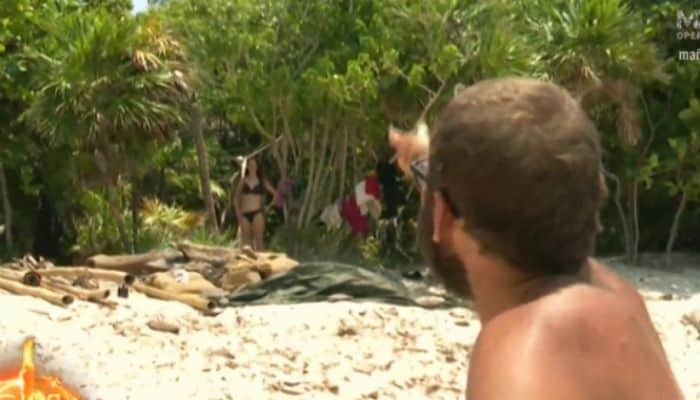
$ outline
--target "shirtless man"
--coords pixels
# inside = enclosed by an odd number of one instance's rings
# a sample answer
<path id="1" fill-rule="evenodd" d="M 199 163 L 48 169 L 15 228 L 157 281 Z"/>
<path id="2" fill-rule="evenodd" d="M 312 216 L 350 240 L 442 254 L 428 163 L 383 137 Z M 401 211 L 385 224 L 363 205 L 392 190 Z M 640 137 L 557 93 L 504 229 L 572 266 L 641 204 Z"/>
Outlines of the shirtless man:
<path id="1" fill-rule="evenodd" d="M 601 173 L 601 151 L 596 128 L 568 92 L 552 84 L 534 80 L 509 78 L 484 81 L 460 92 L 441 115 L 428 149 L 414 137 L 390 132 L 390 142 L 397 152 L 399 166 L 420 183 L 423 192 L 419 227 L 424 251 L 435 271 L 448 288 L 462 295 L 472 294 L 482 327 L 471 356 L 467 395 L 468 400 L 584 400 L 674 400 L 683 398 L 642 298 L 635 289 L 609 269 L 591 258 L 599 225 L 598 214 L 607 192 Z"/>

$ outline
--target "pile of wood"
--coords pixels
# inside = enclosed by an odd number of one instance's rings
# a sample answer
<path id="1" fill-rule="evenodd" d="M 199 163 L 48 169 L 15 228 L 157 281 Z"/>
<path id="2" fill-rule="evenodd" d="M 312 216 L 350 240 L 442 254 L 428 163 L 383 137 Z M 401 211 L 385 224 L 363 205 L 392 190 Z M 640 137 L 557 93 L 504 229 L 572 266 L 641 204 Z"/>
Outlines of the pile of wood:
<path id="1" fill-rule="evenodd" d="M 61 306 L 69 306 L 75 299 L 93 302 L 113 308 L 117 303 L 109 300 L 110 292 L 103 284 L 109 282 L 116 284 L 118 297 L 127 297 L 131 289 L 157 299 L 181 302 L 209 314 L 215 314 L 226 301 L 226 295 L 273 276 L 285 273 L 299 264 L 282 253 L 254 252 L 250 248 L 236 249 L 201 245 L 188 242 L 177 244 L 177 250 L 154 251 L 143 254 L 129 255 L 96 255 L 88 259 L 85 266 L 60 267 L 41 259 L 37 260 L 30 256 L 0 266 L 0 288 L 16 294 L 33 296 Z"/>

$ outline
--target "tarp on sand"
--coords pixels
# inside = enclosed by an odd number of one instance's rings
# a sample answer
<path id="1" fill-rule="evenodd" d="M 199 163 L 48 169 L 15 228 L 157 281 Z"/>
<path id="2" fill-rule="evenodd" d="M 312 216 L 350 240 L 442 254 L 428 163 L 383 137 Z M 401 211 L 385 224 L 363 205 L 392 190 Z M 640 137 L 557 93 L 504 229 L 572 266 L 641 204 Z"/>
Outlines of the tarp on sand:
<path id="1" fill-rule="evenodd" d="M 270 278 L 228 296 L 229 305 L 234 306 L 254 304 L 285 304 L 342 300 L 347 301 L 369 301 L 411 306 L 425 306 L 420 298 L 430 297 L 435 298 L 434 294 L 429 292 L 427 285 L 405 285 L 400 274 L 380 269 L 372 270 L 358 266 L 331 262 L 315 262 L 300 265 L 285 274 Z M 442 295 L 443 301 L 433 302 L 431 308 L 447 308 L 460 306 L 459 300 L 449 295 Z"/>

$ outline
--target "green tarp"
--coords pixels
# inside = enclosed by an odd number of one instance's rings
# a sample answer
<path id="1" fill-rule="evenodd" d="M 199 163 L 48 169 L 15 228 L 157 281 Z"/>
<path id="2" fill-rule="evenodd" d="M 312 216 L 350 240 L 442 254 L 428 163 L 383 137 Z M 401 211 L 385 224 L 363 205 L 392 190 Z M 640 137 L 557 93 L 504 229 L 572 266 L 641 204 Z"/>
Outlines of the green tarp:
<path id="1" fill-rule="evenodd" d="M 372 301 L 399 305 L 420 306 L 415 300 L 423 296 L 435 296 L 428 291 L 428 286 L 419 284 L 408 286 L 403 283 L 402 276 L 394 272 L 383 270 L 372 270 L 358 266 L 329 262 L 317 262 L 303 264 L 282 275 L 268 279 L 229 296 L 229 306 L 256 304 L 286 304 L 327 301 L 348 296 L 350 301 Z M 443 303 L 432 307 L 446 308 L 460 306 L 459 300 L 446 294 Z"/>

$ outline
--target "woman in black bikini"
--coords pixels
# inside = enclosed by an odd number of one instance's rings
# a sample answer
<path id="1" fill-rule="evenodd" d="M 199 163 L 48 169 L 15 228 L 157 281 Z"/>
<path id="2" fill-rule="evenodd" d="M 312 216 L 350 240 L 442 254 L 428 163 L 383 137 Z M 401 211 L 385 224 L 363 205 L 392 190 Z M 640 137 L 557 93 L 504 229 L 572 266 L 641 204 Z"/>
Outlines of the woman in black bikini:
<path id="1" fill-rule="evenodd" d="M 244 177 L 240 181 L 236 189 L 234 200 L 234 206 L 239 223 L 242 244 L 250 246 L 257 251 L 262 251 L 264 247 L 265 221 L 265 193 L 266 191 L 274 197 L 277 195 L 275 189 L 264 176 L 260 167 L 256 159 L 251 157 L 247 162 L 244 173 Z"/>

